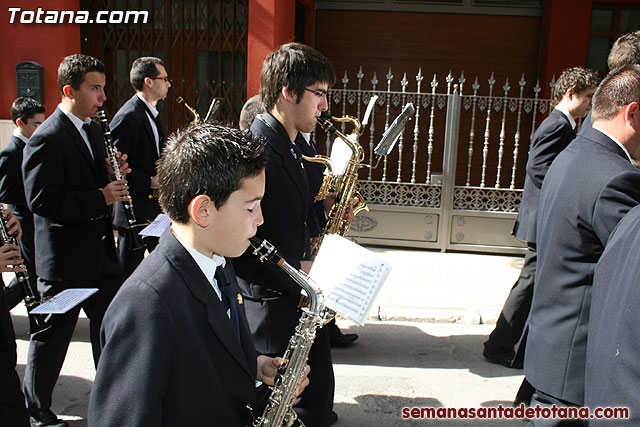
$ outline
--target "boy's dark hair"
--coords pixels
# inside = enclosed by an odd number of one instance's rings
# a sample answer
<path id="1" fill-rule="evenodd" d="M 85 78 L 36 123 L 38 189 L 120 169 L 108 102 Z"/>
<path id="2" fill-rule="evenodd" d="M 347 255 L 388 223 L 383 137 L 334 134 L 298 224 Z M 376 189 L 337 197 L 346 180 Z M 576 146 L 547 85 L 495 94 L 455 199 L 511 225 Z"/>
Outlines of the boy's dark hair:
<path id="1" fill-rule="evenodd" d="M 139 91 L 143 88 L 145 77 L 157 77 L 160 73 L 155 65 L 161 65 L 166 68 L 165 63 L 160 59 L 156 57 L 139 57 L 133 63 L 130 72 L 130 82 L 134 89 L 134 90 Z"/>
<path id="2" fill-rule="evenodd" d="M 45 108 L 37 101 L 32 98 L 26 97 L 18 97 L 13 103 L 11 109 L 11 116 L 13 123 L 17 125 L 17 119 L 21 119 L 22 121 L 26 123 L 28 119 L 33 118 L 37 114 L 45 114 Z"/>
<path id="3" fill-rule="evenodd" d="M 334 85 L 336 78 L 334 68 L 329 60 L 317 50 L 306 45 L 298 43 L 289 43 L 281 46 L 270 54 L 264 61 L 261 76 L 261 84 L 260 93 L 265 111 L 271 111 L 276 104 L 282 89 L 286 86 L 296 97 L 296 102 L 300 102 L 306 86 L 319 82 L 326 82 L 330 86 Z"/>
<path id="4" fill-rule="evenodd" d="M 622 107 L 631 103 L 640 101 L 640 65 L 626 65 L 612 70 L 603 80 L 600 84 L 593 97 L 592 120 L 609 120 L 615 117 Z"/>
<path id="5" fill-rule="evenodd" d="M 634 32 L 625 34 L 619 37 L 614 43 L 609 53 L 608 60 L 607 60 L 609 69 L 611 70 L 625 65 L 640 64 L 640 30 Z"/>
<path id="6" fill-rule="evenodd" d="M 585 90 L 597 87 L 600 81 L 600 78 L 596 71 L 579 67 L 574 67 L 563 70 L 554 87 L 551 107 L 554 107 L 560 103 L 568 90 L 571 89 L 574 94 L 580 93 Z"/>
<path id="7" fill-rule="evenodd" d="M 262 107 L 261 98 L 259 94 L 255 95 L 246 101 L 241 110 L 239 120 L 238 126 L 241 131 L 248 130 L 250 127 L 256 116 L 262 112 Z"/>
<path id="8" fill-rule="evenodd" d="M 90 72 L 94 72 L 105 73 L 105 67 L 102 61 L 90 56 L 81 54 L 74 54 L 64 58 L 60 64 L 58 70 L 58 81 L 59 89 L 64 97 L 63 88 L 65 85 L 69 85 L 75 90 L 79 89 L 80 86 L 84 80 L 85 75 Z"/>
<path id="9" fill-rule="evenodd" d="M 180 223 L 187 223 L 189 219 L 188 205 L 195 197 L 202 194 L 209 196 L 218 209 L 222 206 L 233 192 L 240 188 L 243 179 L 257 176 L 266 166 L 265 140 L 260 137 L 253 137 L 250 132 L 243 132 L 237 129 L 206 123 L 202 123 L 171 135 L 163 152 L 158 169 L 158 173 L 160 193 L 159 202 L 166 214 L 173 220 Z"/>

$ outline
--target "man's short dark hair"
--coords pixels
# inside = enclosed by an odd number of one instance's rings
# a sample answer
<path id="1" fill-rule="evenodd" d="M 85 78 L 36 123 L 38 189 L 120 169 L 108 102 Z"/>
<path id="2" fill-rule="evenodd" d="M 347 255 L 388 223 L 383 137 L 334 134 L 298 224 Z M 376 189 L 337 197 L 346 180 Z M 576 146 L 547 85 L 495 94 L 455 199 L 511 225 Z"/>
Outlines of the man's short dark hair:
<path id="1" fill-rule="evenodd" d="M 296 97 L 296 102 L 300 102 L 304 91 L 307 86 L 320 82 L 326 83 L 331 87 L 335 82 L 336 78 L 334 69 L 330 61 L 318 51 L 306 45 L 298 43 L 289 43 L 281 46 L 270 54 L 264 61 L 261 76 L 261 84 L 260 93 L 265 111 L 271 111 L 276 104 L 282 89 L 286 86 Z"/>
<path id="2" fill-rule="evenodd" d="M 619 37 L 614 43 L 610 51 L 607 62 L 610 70 L 626 65 L 640 64 L 640 30 L 634 32 L 625 34 Z"/>
<path id="3" fill-rule="evenodd" d="M 554 107 L 561 102 L 567 91 L 571 89 L 574 94 L 580 93 L 587 89 L 596 88 L 600 81 L 600 78 L 596 71 L 579 67 L 574 67 L 563 70 L 553 89 L 553 96 L 551 106 Z"/>
<path id="4" fill-rule="evenodd" d="M 623 106 L 627 105 L 633 102 L 640 102 L 640 65 L 626 65 L 612 70 L 603 80 L 596 91 L 593 98 L 593 102 L 592 121 L 613 119 Z"/>
<path id="5" fill-rule="evenodd" d="M 60 64 L 58 70 L 58 84 L 60 90 L 64 97 L 63 88 L 66 85 L 70 85 L 74 90 L 78 90 L 83 81 L 86 74 L 90 72 L 98 72 L 104 74 L 105 72 L 105 67 L 102 61 L 91 56 L 80 54 L 74 54 L 64 58 Z"/>
<path id="6" fill-rule="evenodd" d="M 133 62 L 130 72 L 130 82 L 134 89 L 134 90 L 138 91 L 142 90 L 144 83 L 144 79 L 147 77 L 157 77 L 160 73 L 156 66 L 156 65 L 161 65 L 166 68 L 164 62 L 160 59 L 156 57 L 140 57 Z"/>
<path id="7" fill-rule="evenodd" d="M 37 114 L 45 114 L 45 108 L 37 101 L 32 98 L 26 97 L 18 97 L 13 103 L 11 109 L 11 116 L 13 123 L 17 125 L 17 120 L 20 119 L 26 123 L 28 119 L 32 118 Z"/>
<path id="8" fill-rule="evenodd" d="M 243 131 L 249 129 L 256 116 L 262 112 L 262 107 L 261 98 L 259 94 L 255 95 L 245 102 L 240 113 L 239 122 L 239 129 Z"/>
<path id="9" fill-rule="evenodd" d="M 265 140 L 261 137 L 253 137 L 250 132 L 244 132 L 236 129 L 214 124 L 202 123 L 171 135 L 163 152 L 158 169 L 160 192 L 159 202 L 166 214 L 173 220 L 180 223 L 187 223 L 189 219 L 188 204 L 199 195 L 208 195 L 217 208 L 221 208 L 232 193 L 240 188 L 243 179 L 257 176 L 266 166 Z"/>

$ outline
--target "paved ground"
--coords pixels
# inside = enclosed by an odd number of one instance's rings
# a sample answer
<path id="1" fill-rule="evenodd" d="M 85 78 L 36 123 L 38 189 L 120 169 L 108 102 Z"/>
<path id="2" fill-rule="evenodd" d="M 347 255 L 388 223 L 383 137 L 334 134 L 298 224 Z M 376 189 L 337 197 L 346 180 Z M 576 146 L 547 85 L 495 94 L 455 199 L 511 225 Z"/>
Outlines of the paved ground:
<path id="1" fill-rule="evenodd" d="M 522 265 L 522 258 L 403 250 L 374 249 L 390 259 L 394 267 L 378 299 L 370 320 L 363 328 L 341 319 L 339 325 L 346 331 L 360 333 L 360 339 L 350 348 L 333 350 L 336 379 L 335 409 L 340 418 L 337 426 L 352 427 L 364 426 L 429 425 L 455 426 L 462 425 L 497 426 L 523 425 L 518 421 L 402 420 L 402 407 L 469 407 L 476 408 L 510 404 L 522 379 L 522 372 L 490 364 L 481 357 L 482 346 Z M 86 318 L 80 317 L 59 381 L 55 389 L 52 409 L 73 426 L 85 426 L 88 398 L 94 374 Z M 28 347 L 26 311 L 20 306 L 12 311 L 18 341 L 18 372 L 22 377 Z"/>

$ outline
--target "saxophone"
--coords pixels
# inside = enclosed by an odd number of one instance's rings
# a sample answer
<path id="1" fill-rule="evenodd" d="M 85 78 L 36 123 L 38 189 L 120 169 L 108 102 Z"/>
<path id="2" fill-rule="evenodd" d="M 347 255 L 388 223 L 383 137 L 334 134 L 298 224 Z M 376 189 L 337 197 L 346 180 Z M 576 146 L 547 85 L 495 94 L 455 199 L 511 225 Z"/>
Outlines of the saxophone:
<path id="1" fill-rule="evenodd" d="M 193 126 L 197 125 L 200 121 L 200 117 L 197 111 L 186 103 L 186 101 L 180 96 L 176 96 L 176 102 L 177 102 L 182 105 L 190 112 L 193 117 L 192 121 L 190 122 L 189 126 Z"/>
<path id="2" fill-rule="evenodd" d="M 352 151 L 349 163 L 343 175 L 336 176 L 333 172 L 333 167 L 329 158 L 320 155 L 312 157 L 302 156 L 305 160 L 322 164 L 327 167 L 328 173 L 324 178 L 320 189 L 315 199 L 317 201 L 325 199 L 330 191 L 336 192 L 337 196 L 328 216 L 328 221 L 320 237 L 311 242 L 311 259 L 315 258 L 321 243 L 322 237 L 327 234 L 337 234 L 344 237 L 348 233 L 350 226 L 348 219 L 350 209 L 353 204 L 353 214 L 357 215 L 360 211 L 370 211 L 362 195 L 358 193 L 356 188 L 358 177 L 358 171 L 365 156 L 364 151 L 358 142 L 362 126 L 357 118 L 349 116 L 339 118 L 331 117 L 326 111 L 316 120 L 327 133 L 335 133 Z M 353 126 L 352 134 L 348 136 L 337 130 L 330 120 L 338 122 L 350 122 Z"/>
<path id="3" fill-rule="evenodd" d="M 251 238 L 251 244 L 254 249 L 253 254 L 258 256 L 261 262 L 268 260 L 274 263 L 288 274 L 304 290 L 308 297 L 307 305 L 303 308 L 301 317 L 284 355 L 274 382 L 269 400 L 261 416 L 255 420 L 253 427 L 290 427 L 297 420 L 300 425 L 304 427 L 302 421 L 297 419 L 297 415 L 291 406 L 294 398 L 297 384 L 304 372 L 308 356 L 316 334 L 316 329 L 320 328 L 335 316 L 335 312 L 325 307 L 323 293 L 304 272 L 297 270 L 285 261 L 268 241 L 255 238 Z"/>

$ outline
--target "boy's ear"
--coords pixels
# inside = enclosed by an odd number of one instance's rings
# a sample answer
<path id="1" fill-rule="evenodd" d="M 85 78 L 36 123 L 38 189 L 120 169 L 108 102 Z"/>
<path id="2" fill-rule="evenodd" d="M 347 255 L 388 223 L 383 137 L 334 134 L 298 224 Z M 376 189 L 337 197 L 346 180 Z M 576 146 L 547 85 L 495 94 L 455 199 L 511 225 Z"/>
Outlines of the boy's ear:
<path id="1" fill-rule="evenodd" d="M 69 86 L 68 84 L 63 86 L 62 91 L 65 97 L 72 98 L 73 93 L 73 89 L 70 84 Z"/>
<path id="2" fill-rule="evenodd" d="M 213 203 L 209 197 L 205 195 L 198 195 L 189 203 L 188 207 L 188 211 L 189 215 L 196 225 L 202 228 L 206 228 L 209 224 L 211 219 L 211 214 L 210 210 L 213 206 Z"/>
<path id="3" fill-rule="evenodd" d="M 16 121 L 16 125 L 17 127 L 23 129 L 26 124 L 21 118 L 17 118 Z"/>
<path id="4" fill-rule="evenodd" d="M 295 94 L 291 90 L 286 87 L 282 87 L 281 94 L 283 98 L 287 101 L 291 103 L 296 103 L 296 98 Z"/>

